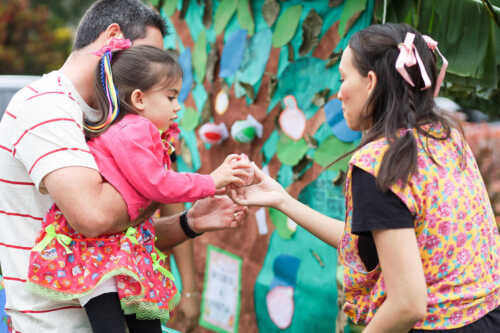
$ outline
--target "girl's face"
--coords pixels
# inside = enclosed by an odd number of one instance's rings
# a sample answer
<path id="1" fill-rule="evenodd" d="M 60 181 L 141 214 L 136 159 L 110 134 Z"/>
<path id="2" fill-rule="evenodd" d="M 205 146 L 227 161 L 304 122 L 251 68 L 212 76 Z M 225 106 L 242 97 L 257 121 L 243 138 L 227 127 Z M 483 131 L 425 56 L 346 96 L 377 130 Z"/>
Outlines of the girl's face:
<path id="1" fill-rule="evenodd" d="M 181 108 L 177 99 L 182 85 L 182 79 L 180 79 L 172 86 L 167 88 L 163 87 L 155 87 L 143 93 L 142 100 L 142 110 L 140 110 L 140 114 L 150 120 L 158 129 L 165 130 L 178 118 L 177 113 Z"/>
<path id="2" fill-rule="evenodd" d="M 339 70 L 342 82 L 338 93 L 338 99 L 342 101 L 343 114 L 348 126 L 353 130 L 357 131 L 366 129 L 370 127 L 371 120 L 366 118 L 367 111 L 366 104 L 371 93 L 376 83 L 376 77 L 374 72 L 370 71 L 367 76 L 362 76 L 354 66 L 353 59 L 353 52 L 348 46 L 343 52 L 339 67 Z"/>

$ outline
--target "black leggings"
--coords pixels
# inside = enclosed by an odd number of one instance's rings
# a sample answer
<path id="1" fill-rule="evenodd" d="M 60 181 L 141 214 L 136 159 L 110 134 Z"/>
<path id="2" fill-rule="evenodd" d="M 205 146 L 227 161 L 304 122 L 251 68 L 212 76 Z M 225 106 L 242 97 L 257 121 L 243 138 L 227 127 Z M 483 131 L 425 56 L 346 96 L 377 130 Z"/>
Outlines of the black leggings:
<path id="1" fill-rule="evenodd" d="M 126 326 L 128 326 L 130 333 L 162 333 L 160 320 L 137 320 L 135 314 L 129 315 L 124 315 L 121 309 L 118 293 L 106 293 L 93 298 L 84 306 L 90 321 L 93 333 L 126 333 Z"/>

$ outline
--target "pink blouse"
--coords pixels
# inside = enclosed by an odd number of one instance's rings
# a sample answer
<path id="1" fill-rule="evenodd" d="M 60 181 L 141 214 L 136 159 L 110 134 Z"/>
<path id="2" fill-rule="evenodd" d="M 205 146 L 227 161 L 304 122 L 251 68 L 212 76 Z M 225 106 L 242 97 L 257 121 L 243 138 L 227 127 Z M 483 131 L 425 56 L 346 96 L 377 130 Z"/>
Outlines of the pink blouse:
<path id="1" fill-rule="evenodd" d="M 104 133 L 88 142 L 88 144 L 103 177 L 118 190 L 128 205 L 128 212 L 131 220 L 135 219 L 152 201 L 164 203 L 192 202 L 205 197 L 215 195 L 215 185 L 211 176 L 192 173 L 181 173 L 169 170 L 170 160 L 167 150 L 161 139 L 159 131 L 150 120 L 139 115 L 127 114 L 123 119 L 109 127 Z"/>

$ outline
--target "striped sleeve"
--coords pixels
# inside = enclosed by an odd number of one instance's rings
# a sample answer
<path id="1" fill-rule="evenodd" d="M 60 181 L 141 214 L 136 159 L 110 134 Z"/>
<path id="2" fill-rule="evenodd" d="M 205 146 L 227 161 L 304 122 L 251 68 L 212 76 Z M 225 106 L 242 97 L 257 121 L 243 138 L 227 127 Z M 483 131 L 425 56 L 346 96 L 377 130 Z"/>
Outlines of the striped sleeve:
<path id="1" fill-rule="evenodd" d="M 53 94 L 51 95 L 44 95 L 26 102 L 22 112 L 15 113 L 14 125 L 16 134 L 12 136 L 11 142 L 12 152 L 15 158 L 22 162 L 38 190 L 45 192 L 40 187 L 44 177 L 51 172 L 61 168 L 75 166 L 87 167 L 97 169 L 96 163 L 88 148 L 82 129 L 82 113 L 78 104 L 64 95 Z"/>

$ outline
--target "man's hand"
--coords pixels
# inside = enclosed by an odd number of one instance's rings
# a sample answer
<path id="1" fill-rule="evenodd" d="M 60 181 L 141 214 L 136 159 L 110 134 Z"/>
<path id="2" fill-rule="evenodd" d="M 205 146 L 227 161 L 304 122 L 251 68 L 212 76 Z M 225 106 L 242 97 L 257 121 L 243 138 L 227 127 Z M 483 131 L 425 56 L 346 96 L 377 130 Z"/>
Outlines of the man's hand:
<path id="1" fill-rule="evenodd" d="M 224 195 L 225 196 L 216 196 L 199 200 L 194 204 L 192 208 L 188 210 L 187 216 L 189 225 L 193 231 L 199 233 L 207 231 L 211 231 L 239 227 L 247 214 L 247 207 L 241 206 L 233 202 L 228 196 Z"/>

